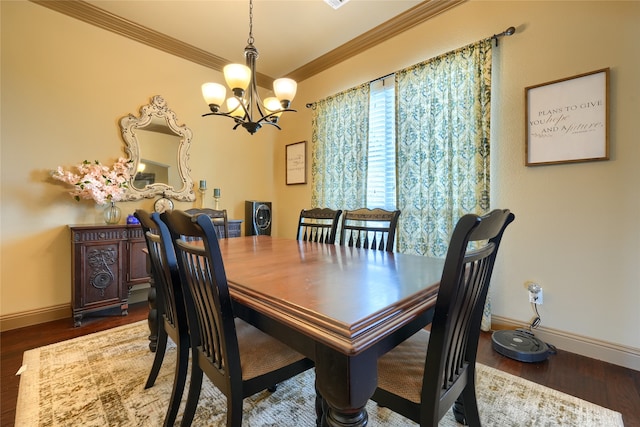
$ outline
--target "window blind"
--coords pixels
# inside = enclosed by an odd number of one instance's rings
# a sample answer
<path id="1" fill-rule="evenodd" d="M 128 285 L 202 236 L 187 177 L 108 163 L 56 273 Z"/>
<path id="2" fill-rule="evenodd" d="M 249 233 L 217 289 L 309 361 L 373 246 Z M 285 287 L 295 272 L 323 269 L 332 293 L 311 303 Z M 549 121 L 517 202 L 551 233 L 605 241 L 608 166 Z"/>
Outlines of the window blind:
<path id="1" fill-rule="evenodd" d="M 367 207 L 372 208 L 378 207 L 394 211 L 396 204 L 396 154 L 395 131 L 395 94 L 394 75 L 385 78 L 370 82 L 369 129 L 367 179 Z"/>

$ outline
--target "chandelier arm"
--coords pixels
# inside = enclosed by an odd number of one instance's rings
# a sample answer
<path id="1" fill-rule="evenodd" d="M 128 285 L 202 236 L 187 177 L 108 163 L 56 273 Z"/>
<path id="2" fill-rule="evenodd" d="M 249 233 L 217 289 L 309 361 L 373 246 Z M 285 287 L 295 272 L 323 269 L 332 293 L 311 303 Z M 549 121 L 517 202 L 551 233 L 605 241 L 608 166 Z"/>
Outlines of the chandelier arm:
<path id="1" fill-rule="evenodd" d="M 238 118 L 233 116 L 228 113 L 220 112 L 212 112 L 208 113 L 202 114 L 202 117 L 210 116 L 213 115 L 226 117 L 230 118 L 235 121 L 238 122 L 239 120 Z M 241 123 L 242 123 L 241 119 L 240 122 Z"/>
<path id="2" fill-rule="evenodd" d="M 281 130 L 281 128 L 277 123 L 273 122 L 266 121 L 265 124 L 268 124 L 273 126 L 280 130 Z"/>
<path id="3" fill-rule="evenodd" d="M 242 97 L 234 96 L 235 99 L 238 100 L 238 107 L 227 113 L 231 115 L 231 112 L 236 111 L 241 106 L 244 111 L 244 117 L 247 117 L 250 122 L 251 120 L 251 114 L 244 102 L 245 101 Z M 249 108 L 251 108 L 251 97 L 249 94 Z M 237 120 L 239 120 L 244 121 L 238 117 L 233 117 Z"/>
<path id="4" fill-rule="evenodd" d="M 276 123 L 272 122 L 268 121 L 268 119 L 284 112 L 297 112 L 296 110 L 292 109 L 282 109 L 263 116 L 255 123 L 259 123 L 264 121 L 267 123 L 274 124 Z"/>

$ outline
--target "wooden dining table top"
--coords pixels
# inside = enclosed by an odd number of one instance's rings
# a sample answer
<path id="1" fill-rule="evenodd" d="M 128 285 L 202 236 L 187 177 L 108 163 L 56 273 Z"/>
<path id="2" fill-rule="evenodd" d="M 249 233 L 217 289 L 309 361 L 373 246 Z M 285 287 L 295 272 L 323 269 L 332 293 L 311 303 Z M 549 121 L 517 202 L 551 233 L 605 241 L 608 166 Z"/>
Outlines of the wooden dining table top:
<path id="1" fill-rule="evenodd" d="M 345 355 L 357 355 L 434 306 L 444 263 L 442 259 L 316 243 L 268 236 L 248 236 L 237 238 L 219 240 L 231 296 L 237 302 L 276 320 L 324 345 L 328 346 Z"/>

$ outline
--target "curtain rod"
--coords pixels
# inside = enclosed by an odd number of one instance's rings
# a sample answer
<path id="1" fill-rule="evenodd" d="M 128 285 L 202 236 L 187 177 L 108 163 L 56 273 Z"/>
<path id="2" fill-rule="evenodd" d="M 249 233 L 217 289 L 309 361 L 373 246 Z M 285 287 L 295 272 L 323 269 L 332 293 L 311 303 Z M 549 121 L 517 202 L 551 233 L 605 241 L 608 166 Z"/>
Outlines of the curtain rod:
<path id="1" fill-rule="evenodd" d="M 498 44 L 498 40 L 500 37 L 513 35 L 516 31 L 515 27 L 511 26 L 501 33 L 495 34 L 489 38 L 495 41 L 495 45 L 497 48 Z M 390 73 L 386 75 L 372 80 L 369 83 L 385 78 L 393 74 L 394 73 Z M 311 102 L 313 103 L 308 103 L 306 104 L 306 108 L 314 108 L 316 104 L 316 102 Z"/>

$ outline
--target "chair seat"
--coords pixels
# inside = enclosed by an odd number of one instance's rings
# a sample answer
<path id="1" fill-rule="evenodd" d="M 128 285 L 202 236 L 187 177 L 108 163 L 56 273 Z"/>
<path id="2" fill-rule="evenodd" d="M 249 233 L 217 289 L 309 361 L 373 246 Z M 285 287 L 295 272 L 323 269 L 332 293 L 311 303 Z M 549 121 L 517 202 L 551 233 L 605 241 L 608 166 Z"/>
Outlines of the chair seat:
<path id="1" fill-rule="evenodd" d="M 304 356 L 289 347 L 281 342 L 240 319 L 236 318 L 235 323 L 242 373 L 242 379 L 246 380 L 258 377 L 269 373 L 296 362 L 304 359 Z"/>
<path id="2" fill-rule="evenodd" d="M 420 395 L 422 388 L 425 361 L 430 334 L 427 330 L 422 329 L 391 351 L 381 357 L 378 361 L 378 388 L 392 393 L 417 404 L 420 404 Z"/>

